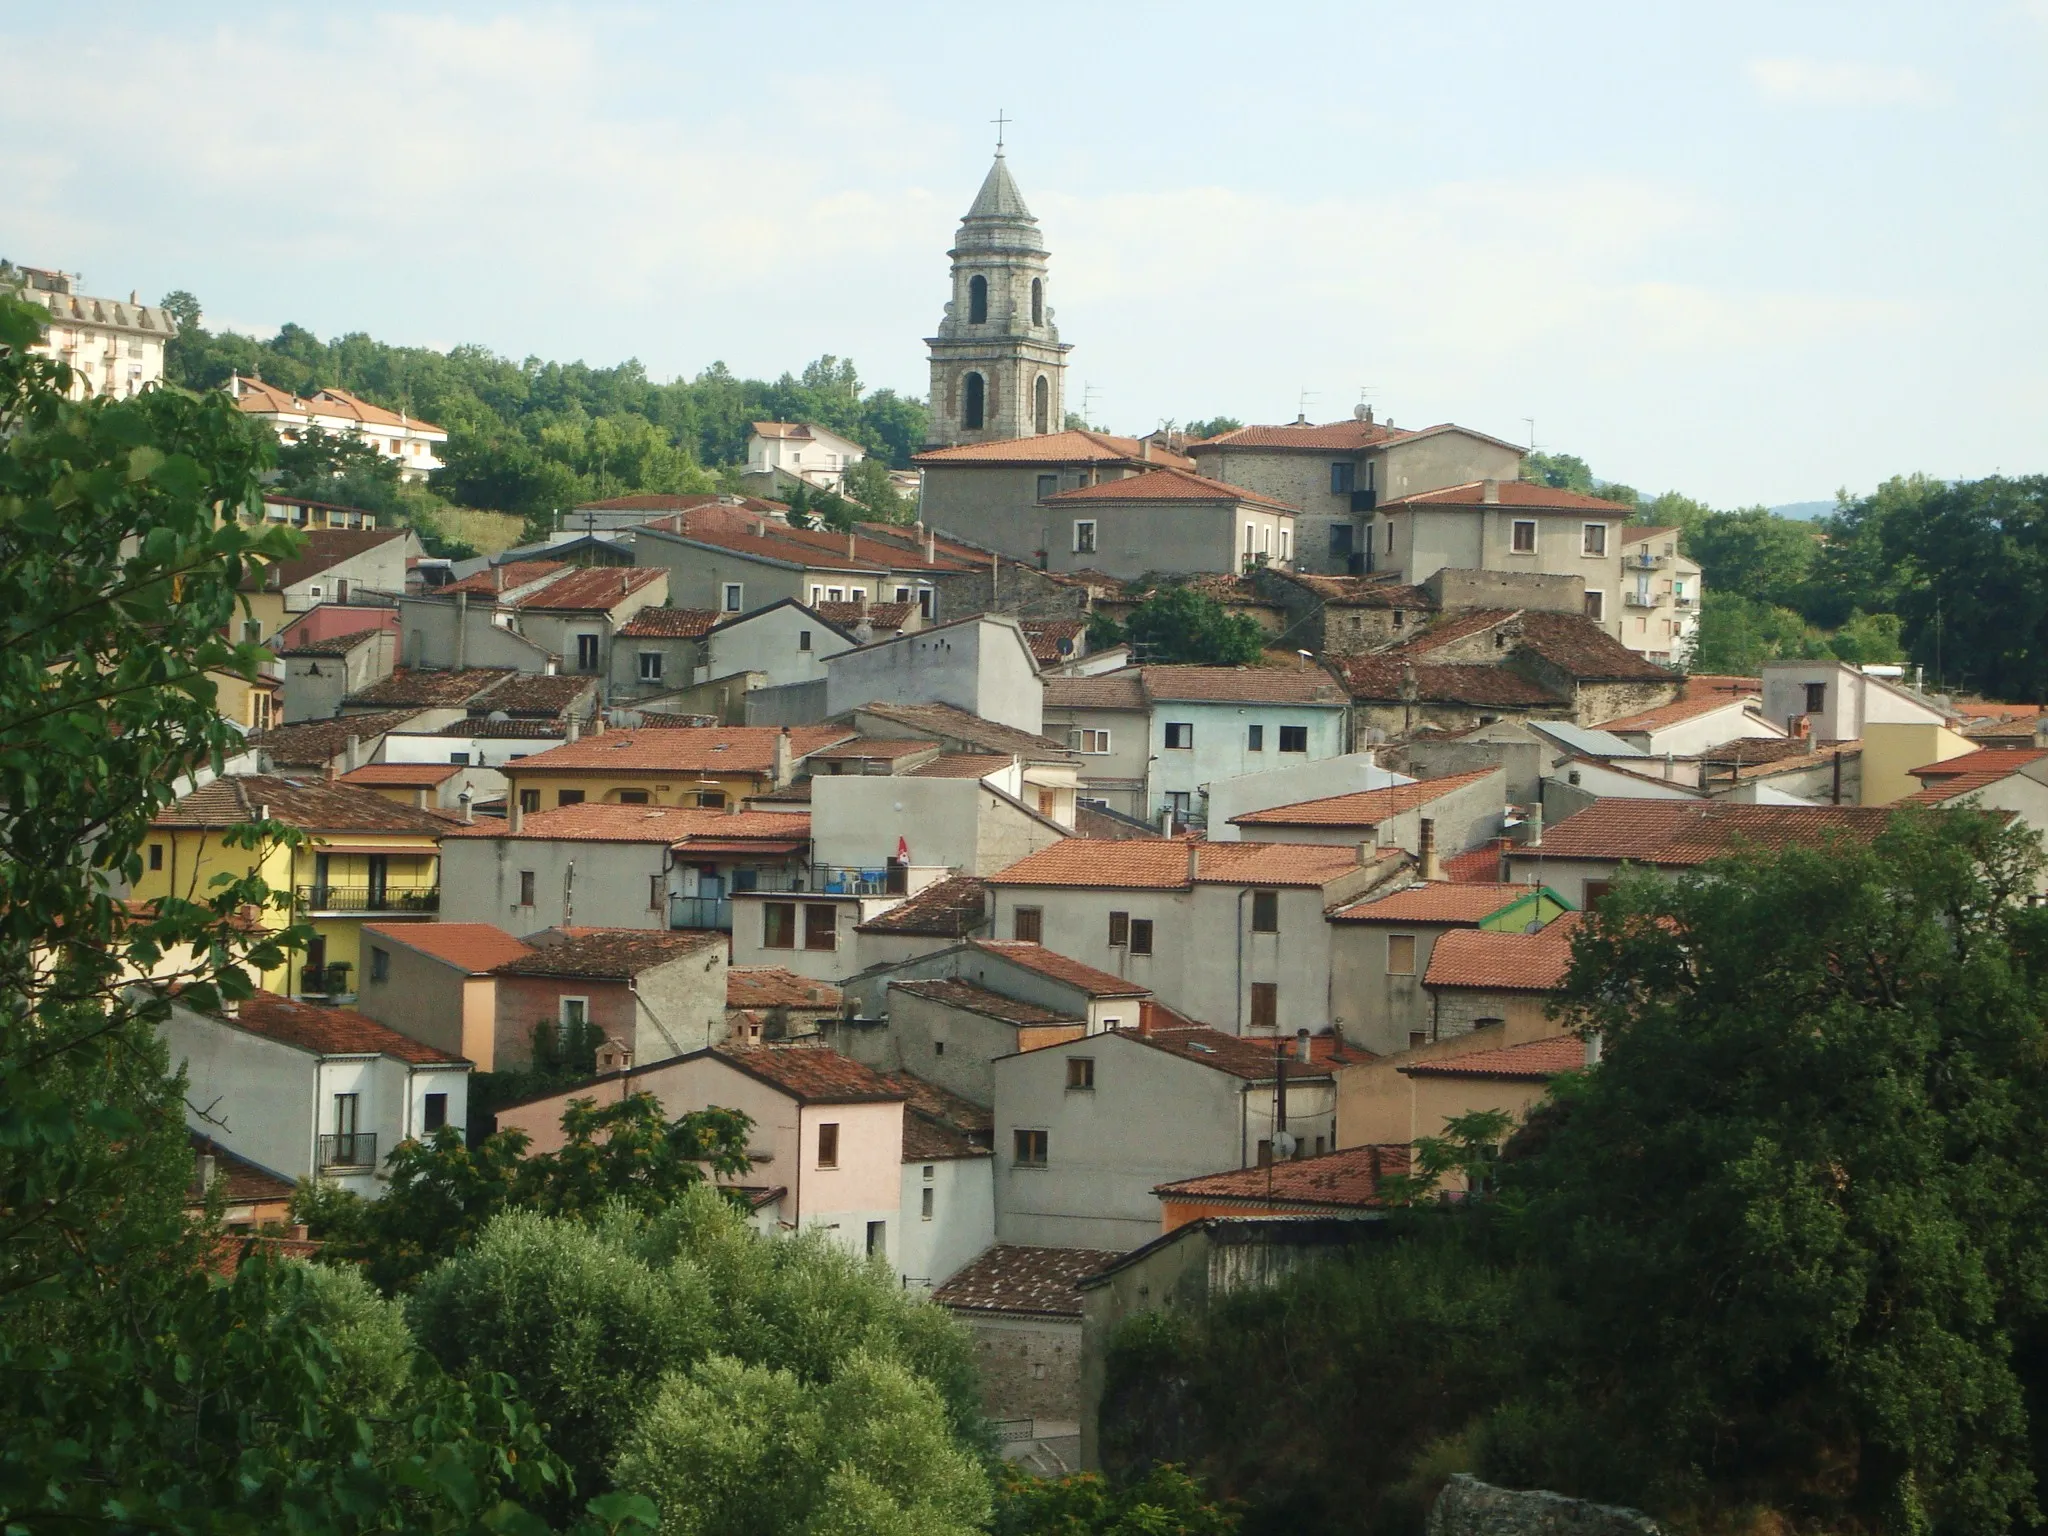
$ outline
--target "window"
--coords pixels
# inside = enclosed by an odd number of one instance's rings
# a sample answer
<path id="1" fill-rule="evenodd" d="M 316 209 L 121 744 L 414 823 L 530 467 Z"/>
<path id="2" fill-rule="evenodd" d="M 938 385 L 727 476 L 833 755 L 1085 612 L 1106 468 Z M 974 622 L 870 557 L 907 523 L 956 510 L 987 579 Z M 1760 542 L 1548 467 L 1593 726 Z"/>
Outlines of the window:
<path id="1" fill-rule="evenodd" d="M 1584 882 L 1581 905 L 1584 910 L 1591 910 L 1612 890 L 1612 882 L 1603 880 L 1589 880 Z"/>
<path id="2" fill-rule="evenodd" d="M 970 372 L 964 377 L 961 422 L 963 429 L 977 430 L 983 427 L 985 415 L 985 383 L 980 373 Z"/>
<path id="3" fill-rule="evenodd" d="M 518 906 L 532 908 L 536 903 L 536 873 L 530 870 L 521 870 L 519 874 L 519 893 Z"/>
<path id="4" fill-rule="evenodd" d="M 1277 933 L 1279 929 L 1278 891 L 1254 891 L 1252 899 L 1252 931 L 1256 933 Z"/>
<path id="5" fill-rule="evenodd" d="M 1066 1064 L 1066 1088 L 1071 1091 L 1092 1091 L 1095 1085 L 1095 1060 L 1088 1057 L 1069 1057 Z"/>
<path id="6" fill-rule="evenodd" d="M 1019 1129 L 1014 1130 L 1014 1164 L 1020 1167 L 1046 1167 L 1048 1163 L 1048 1132 L 1041 1129 Z"/>
<path id="7" fill-rule="evenodd" d="M 1167 749 L 1184 750 L 1191 750 L 1193 745 L 1193 723 L 1177 722 L 1168 722 L 1165 727 L 1165 745 Z"/>
<path id="8" fill-rule="evenodd" d="M 838 1167 L 839 1137 L 840 1127 L 838 1123 L 829 1122 L 818 1125 L 817 1144 L 817 1168 L 829 1169 Z"/>
<path id="9" fill-rule="evenodd" d="M 1499 1017 L 1480 1017 L 1475 1019 L 1473 1027 L 1477 1029 L 1504 1027 L 1506 1019 Z"/>
<path id="10" fill-rule="evenodd" d="M 629 805 L 644 805 L 649 803 L 649 792 L 644 789 L 621 789 L 618 794 L 618 803 Z"/>
<path id="11" fill-rule="evenodd" d="M 980 274 L 970 278 L 968 291 L 969 303 L 969 324 L 987 323 L 989 288 L 988 279 Z"/>
<path id="12" fill-rule="evenodd" d="M 930 1221 L 934 1219 L 935 1194 L 934 1188 L 926 1187 L 921 1190 L 921 1220 Z"/>
<path id="13" fill-rule="evenodd" d="M 1130 953 L 1135 956 L 1149 956 L 1153 954 L 1154 922 L 1148 919 L 1133 919 L 1130 924 Z"/>
<path id="14" fill-rule="evenodd" d="M 1111 750 L 1111 731 L 1102 729 L 1083 728 L 1070 732 L 1070 741 L 1074 749 L 1085 755 L 1108 755 Z"/>
<path id="15" fill-rule="evenodd" d="M 1097 543 L 1096 537 L 1097 524 L 1092 520 L 1075 521 L 1073 531 L 1074 553 L 1091 554 L 1096 553 Z"/>
<path id="16" fill-rule="evenodd" d="M 919 613 L 922 618 L 928 621 L 935 617 L 935 591 L 927 586 L 919 589 L 917 597 Z"/>
<path id="17" fill-rule="evenodd" d="M 1416 936 L 1411 934 L 1389 934 L 1387 941 L 1387 974 L 1392 975 L 1415 975 Z"/>
<path id="18" fill-rule="evenodd" d="M 1538 524 L 1533 520 L 1517 520 L 1512 523 L 1511 549 L 1514 554 L 1534 554 L 1537 550 L 1537 532 Z"/>
<path id="19" fill-rule="evenodd" d="M 720 809 L 726 806 L 728 798 L 724 790 L 700 790 L 697 795 L 698 808 L 713 809 Z"/>
<path id="20" fill-rule="evenodd" d="M 876 1220 L 866 1223 L 866 1252 L 869 1257 L 886 1256 L 886 1221 Z"/>
<path id="21" fill-rule="evenodd" d="M 1250 1010 L 1249 1027 L 1255 1030 L 1272 1030 L 1277 1028 L 1277 983 L 1255 982 L 1250 985 Z"/>
<path id="22" fill-rule="evenodd" d="M 851 588 L 849 594 L 851 600 L 858 605 L 865 606 L 867 599 L 867 592 L 865 588 L 857 586 Z"/>
<path id="23" fill-rule="evenodd" d="M 1384 524 L 1384 551 L 1389 554 L 1393 553 L 1395 545 L 1395 525 L 1390 521 Z"/>
<path id="24" fill-rule="evenodd" d="M 1049 432 L 1051 411 L 1050 402 L 1050 383 L 1046 375 L 1040 373 L 1034 383 L 1034 428 L 1036 433 L 1042 435 Z"/>
<path id="25" fill-rule="evenodd" d="M 814 607 L 823 600 L 823 587 L 818 585 L 813 585 L 810 590 L 810 603 Z"/>
<path id="26" fill-rule="evenodd" d="M 585 791 L 565 789 L 557 791 L 557 806 L 568 806 L 583 803 L 585 799 Z"/>
<path id="27" fill-rule="evenodd" d="M 1252 723 L 1247 726 L 1247 752 L 1260 752 L 1264 751 L 1263 736 L 1264 728 L 1262 723 Z"/>
<path id="28" fill-rule="evenodd" d="M 837 587 L 827 588 L 827 599 L 834 603 L 843 602 L 845 595 L 844 589 Z"/>
<path id="29" fill-rule="evenodd" d="M 833 903 L 805 903 L 804 948 L 808 951 L 836 951 L 838 909 Z"/>
<path id="30" fill-rule="evenodd" d="M 1120 1017 L 1108 1016 L 1100 1020 L 1103 1031 L 1115 1031 L 1122 1028 L 1122 1022 Z"/>
<path id="31" fill-rule="evenodd" d="M 894 589 L 894 601 L 898 603 L 909 603 L 912 599 L 912 588 L 899 586 Z"/>
<path id="32" fill-rule="evenodd" d="M 1582 536 L 1582 553 L 1587 556 L 1598 557 L 1607 555 L 1608 526 L 1603 523 L 1588 523 L 1583 525 Z"/>
<path id="33" fill-rule="evenodd" d="M 664 877 L 658 874 L 649 875 L 648 910 L 659 911 L 663 907 L 664 887 Z"/>
<path id="34" fill-rule="evenodd" d="M 577 644 L 577 666 L 579 671 L 587 673 L 596 671 L 599 661 L 599 636 L 595 634 L 578 634 L 576 638 Z"/>
<path id="35" fill-rule="evenodd" d="M 770 949 L 794 949 L 795 903 L 763 903 L 763 947 Z"/>
<path id="36" fill-rule="evenodd" d="M 1827 686 L 1824 682 L 1809 682 L 1804 685 L 1806 713 L 1817 713 L 1825 710 Z"/>
<path id="37" fill-rule="evenodd" d="M 1042 929 L 1043 909 L 1036 907 L 1018 907 L 1013 912 L 1013 939 L 1021 942 L 1042 943 Z"/>
<path id="38" fill-rule="evenodd" d="M 541 807 L 541 791 L 537 789 L 520 789 L 518 793 L 518 802 L 520 810 L 524 813 L 537 813 Z"/>
<path id="39" fill-rule="evenodd" d="M 1043 283 L 1041 279 L 1033 278 L 1031 285 L 1031 323 L 1035 326 L 1044 325 Z"/>
<path id="40" fill-rule="evenodd" d="M 1048 788 L 1039 788 L 1036 794 L 1036 804 L 1038 812 L 1049 819 L 1055 816 L 1057 804 L 1056 791 Z"/>
<path id="41" fill-rule="evenodd" d="M 1252 555 L 1254 551 L 1255 525 L 1249 523 L 1244 525 L 1243 553 L 1247 556 Z"/>
<path id="42" fill-rule="evenodd" d="M 447 1126 L 447 1112 L 448 1094 L 443 1093 L 429 1093 L 424 1096 L 422 1126 L 424 1131 L 431 1134 Z"/>
<path id="43" fill-rule="evenodd" d="M 148 866 L 151 871 L 160 871 L 164 868 L 163 847 L 162 843 L 150 843 L 148 857 Z"/>
<path id="44" fill-rule="evenodd" d="M 452 752 L 450 756 L 450 764 L 456 766 L 468 766 L 470 762 L 470 754 L 466 752 Z"/>
<path id="45" fill-rule="evenodd" d="M 813 650 L 812 633 L 809 629 L 798 631 L 798 651 L 803 652 L 809 652 Z"/>
<path id="46" fill-rule="evenodd" d="M 1112 911 L 1108 918 L 1108 944 L 1112 947 L 1128 947 L 1130 940 L 1130 918 L 1128 912 Z"/>
<path id="47" fill-rule="evenodd" d="M 1589 590 L 1584 594 L 1583 607 L 1585 617 L 1597 621 L 1604 619 L 1604 592 Z"/>
<path id="48" fill-rule="evenodd" d="M 381 947 L 372 946 L 370 973 L 372 982 L 388 982 L 390 975 L 390 953 Z"/>
<path id="49" fill-rule="evenodd" d="M 1037 498 L 1041 503 L 1059 492 L 1059 475 L 1055 474 L 1041 474 L 1036 477 Z"/>
<path id="50" fill-rule="evenodd" d="M 1397 608 L 1392 611 L 1392 628 L 1398 630 L 1404 628 L 1405 622 L 1405 612 Z"/>
<path id="51" fill-rule="evenodd" d="M 559 999 L 559 1021 L 564 1030 L 580 1030 L 589 1024 L 589 1000 L 585 997 L 565 997 Z"/>
<path id="52" fill-rule="evenodd" d="M 1308 749 L 1308 730 L 1306 726 L 1284 726 L 1279 727 L 1279 750 L 1283 753 L 1306 753 Z"/>
<path id="53" fill-rule="evenodd" d="M 1353 553 L 1355 530 L 1349 523 L 1332 523 L 1329 528 L 1329 556 L 1333 562 L 1347 562 Z"/>
<path id="54" fill-rule="evenodd" d="M 1291 530 L 1282 527 L 1279 534 L 1279 557 L 1283 564 L 1291 560 Z"/>
<path id="55" fill-rule="evenodd" d="M 260 620 L 244 620 L 242 628 L 242 636 L 244 643 L 255 644 L 260 642 L 262 637 Z"/>
<path id="56" fill-rule="evenodd" d="M 658 682 L 663 678 L 664 656 L 659 652 L 642 651 L 638 653 L 638 675 L 642 682 Z"/>
<path id="57" fill-rule="evenodd" d="M 723 587 L 723 611 L 730 613 L 738 613 L 742 611 L 743 593 L 743 583 L 725 583 Z"/>
<path id="58" fill-rule="evenodd" d="M 1337 461 L 1330 464 L 1330 493 L 1334 495 L 1349 495 L 1354 491 L 1356 466 L 1354 461 Z"/>

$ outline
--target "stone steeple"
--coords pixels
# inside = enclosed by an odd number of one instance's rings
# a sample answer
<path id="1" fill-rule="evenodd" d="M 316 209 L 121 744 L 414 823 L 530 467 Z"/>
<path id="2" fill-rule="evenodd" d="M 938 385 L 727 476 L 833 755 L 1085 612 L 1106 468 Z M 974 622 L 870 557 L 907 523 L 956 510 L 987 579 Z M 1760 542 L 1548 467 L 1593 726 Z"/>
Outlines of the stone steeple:
<path id="1" fill-rule="evenodd" d="M 959 228 L 952 251 L 952 296 L 935 336 L 927 338 L 931 364 L 931 413 L 928 447 L 1013 438 L 1061 430 L 1064 424 L 1064 375 L 1068 345 L 1059 341 L 1050 303 L 1046 253 L 1038 227 L 998 148 L 991 168 Z"/>

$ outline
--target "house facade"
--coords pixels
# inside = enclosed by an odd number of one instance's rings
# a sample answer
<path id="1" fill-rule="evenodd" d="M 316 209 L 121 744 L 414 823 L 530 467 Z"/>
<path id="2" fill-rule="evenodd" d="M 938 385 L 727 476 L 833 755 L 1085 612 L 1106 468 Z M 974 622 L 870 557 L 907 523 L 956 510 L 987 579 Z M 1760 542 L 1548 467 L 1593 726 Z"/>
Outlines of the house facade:
<path id="1" fill-rule="evenodd" d="M 1237 668 L 1159 666 L 1141 668 L 1141 684 L 1148 707 L 1148 755 L 1151 765 L 1145 820 L 1171 813 L 1175 827 L 1207 823 L 1206 790 L 1210 782 L 1341 755 L 1347 750 L 1345 695 L 1321 669 Z"/>
<path id="2" fill-rule="evenodd" d="M 625 1063 L 660 1061 L 720 1044 L 727 1038 L 727 947 L 724 935 L 716 930 L 578 929 L 572 932 L 546 931 L 532 936 L 524 951 L 495 967 L 494 1056 L 509 1067 L 531 1062 L 536 1028 L 550 1029 L 563 1039 L 588 1031 L 620 1052 Z"/>
<path id="3" fill-rule="evenodd" d="M 79 275 L 51 269 L 19 268 L 16 277 L 16 296 L 47 311 L 46 330 L 31 350 L 59 359 L 73 370 L 73 398 L 128 398 L 163 381 L 166 343 L 177 333 L 177 321 L 163 308 L 141 304 L 133 291 L 128 301 L 89 297 L 79 292 Z"/>
<path id="4" fill-rule="evenodd" d="M 1237 573 L 1266 566 L 1287 567 L 1294 557 L 1296 513 L 1293 506 L 1248 489 L 1211 480 L 1187 470 L 1165 467 L 1056 492 L 1041 503 L 1038 535 L 1046 552 L 1045 569 L 1064 571 L 1097 571 L 1125 580 L 1151 574 Z"/>
<path id="5" fill-rule="evenodd" d="M 867 456 L 859 443 L 815 424 L 771 421 L 752 422 L 744 474 L 748 484 L 765 496 L 774 496 L 796 485 L 836 493 L 840 490 L 845 472 Z"/>
<path id="6" fill-rule="evenodd" d="M 826 660 L 826 714 L 836 716 L 871 703 L 945 704 L 982 719 L 1036 735 L 1043 727 L 1043 687 L 1029 641 L 1015 618 L 984 614 L 839 652 Z"/>
<path id="7" fill-rule="evenodd" d="M 285 444 L 297 443 L 315 429 L 328 435 L 352 437 L 398 465 L 403 480 L 423 483 L 433 471 L 445 467 L 438 453 L 449 435 L 441 426 L 374 404 L 340 388 L 322 388 L 303 398 L 256 379 L 234 376 L 225 387 L 243 413 L 268 424 Z"/>
<path id="8" fill-rule="evenodd" d="M 1674 527 L 1629 527 L 1623 528 L 1620 543 L 1622 570 L 1619 637 L 1624 644 L 1653 660 L 1680 667 L 1689 661 L 1696 641 L 1703 594 L 1701 566 L 1680 552 L 1680 530 Z"/>
<path id="9" fill-rule="evenodd" d="M 585 735 L 502 767 L 517 802 L 524 813 L 586 803 L 723 808 L 745 797 L 787 785 L 798 763 L 817 748 L 849 739 L 854 732 L 837 726 L 778 729 L 770 727 L 645 727 Z"/>
<path id="10" fill-rule="evenodd" d="M 449 1054 L 464 1057 L 482 1071 L 497 1070 L 496 967 L 529 952 L 529 946 L 490 923 L 438 922 L 417 924 L 364 924 L 364 962 L 356 1007 L 361 1013 L 412 1039 Z"/>

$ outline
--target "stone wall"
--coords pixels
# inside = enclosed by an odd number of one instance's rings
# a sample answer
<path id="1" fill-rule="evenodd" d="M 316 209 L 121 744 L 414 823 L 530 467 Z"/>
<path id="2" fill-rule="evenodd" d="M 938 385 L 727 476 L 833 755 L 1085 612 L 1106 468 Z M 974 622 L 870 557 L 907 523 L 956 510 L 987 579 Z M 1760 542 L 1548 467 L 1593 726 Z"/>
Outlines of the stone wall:
<path id="1" fill-rule="evenodd" d="M 953 1315 L 970 1337 L 981 1388 L 984 1411 L 994 1419 L 1030 1419 L 1077 1424 L 1081 1417 L 1081 1319 L 1010 1317 L 957 1309 Z"/>
<path id="2" fill-rule="evenodd" d="M 1572 1499 L 1547 1491 L 1501 1489 L 1462 1473 L 1454 1475 L 1433 1506 L 1427 1526 L 1428 1536 L 1661 1536 L 1660 1527 L 1648 1516 L 1636 1510 Z"/>
<path id="3" fill-rule="evenodd" d="M 1504 1022 L 1519 1005 L 1526 1005 L 1529 994 L 1491 991 L 1461 987 L 1439 986 L 1431 989 L 1434 995 L 1433 1024 L 1434 1038 L 1444 1040 L 1472 1032 L 1482 1019 L 1495 1022 Z"/>
<path id="4" fill-rule="evenodd" d="M 1644 682 L 1592 682 L 1579 684 L 1576 694 L 1575 723 L 1590 727 L 1612 720 L 1623 718 L 1673 702 L 1682 681 L 1675 675 L 1668 681 Z"/>
<path id="5" fill-rule="evenodd" d="M 1585 577 L 1572 575 L 1490 570 L 1442 568 L 1421 583 L 1445 610 L 1464 608 L 1499 609 L 1521 609 L 1579 614 L 1584 610 Z"/>

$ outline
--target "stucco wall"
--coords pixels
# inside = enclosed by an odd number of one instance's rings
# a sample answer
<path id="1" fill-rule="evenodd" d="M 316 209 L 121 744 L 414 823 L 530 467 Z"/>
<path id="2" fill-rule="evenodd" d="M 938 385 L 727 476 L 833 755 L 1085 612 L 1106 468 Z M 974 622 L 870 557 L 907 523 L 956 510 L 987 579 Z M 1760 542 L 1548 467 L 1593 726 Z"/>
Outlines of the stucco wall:
<path id="1" fill-rule="evenodd" d="M 1418 1035 L 1426 1038 L 1430 1027 L 1431 1001 L 1422 984 L 1436 940 L 1454 924 L 1334 922 L 1330 924 L 1333 1012 L 1347 1040 L 1379 1055 L 1408 1050 Z M 1393 975 L 1386 968 L 1389 936 L 1410 934 L 1415 940 L 1412 974 Z"/>
<path id="2" fill-rule="evenodd" d="M 855 969 L 857 950 L 854 929 L 863 916 L 862 902 L 856 898 L 826 898 L 786 893 L 736 893 L 732 902 L 733 922 L 731 947 L 732 963 L 738 966 L 778 966 L 811 979 L 836 983 Z M 794 948 L 770 948 L 765 944 L 766 928 L 764 908 L 769 901 L 796 904 Z M 829 905 L 834 909 L 834 946 L 829 949 L 806 948 L 806 906 Z"/>
<path id="3" fill-rule="evenodd" d="M 1216 781 L 1287 768 L 1342 754 L 1346 747 L 1345 711 L 1342 707 L 1289 704 L 1227 704 L 1159 699 L 1152 707 L 1149 724 L 1150 754 L 1153 758 L 1148 817 L 1155 816 L 1168 805 L 1167 795 L 1178 792 L 1190 795 L 1190 811 L 1198 816 L 1205 812 L 1200 790 Z M 1279 751 L 1279 731 L 1284 726 L 1301 726 L 1307 729 L 1307 750 L 1302 754 Z M 1192 748 L 1168 748 L 1165 727 L 1172 722 L 1192 725 Z M 1249 726 L 1261 725 L 1263 746 L 1255 752 L 1249 746 Z"/>
<path id="4" fill-rule="evenodd" d="M 466 972 L 391 938 L 365 932 L 362 938 L 362 971 L 355 977 L 358 1011 L 411 1038 L 475 1061 L 480 1070 L 493 1070 L 496 1046 L 494 1027 L 494 978 L 470 978 Z M 388 979 L 378 980 L 372 960 L 372 947 L 388 955 Z"/>
<path id="5" fill-rule="evenodd" d="M 778 606 L 721 626 L 706 636 L 707 662 L 712 678 L 747 671 L 765 674 L 768 686 L 817 681 L 826 678 L 825 657 L 851 649 L 854 643 L 808 611 L 795 606 Z"/>
<path id="6" fill-rule="evenodd" d="M 389 675 L 396 661 L 398 635 L 394 631 L 380 629 L 374 638 L 354 648 L 347 656 L 292 656 L 284 658 L 285 676 L 282 723 L 331 718 L 339 713 L 342 699 Z"/>
<path id="7" fill-rule="evenodd" d="M 1056 571 L 1096 570 L 1128 581 L 1146 575 L 1236 573 L 1244 556 L 1244 526 L 1252 527 L 1252 554 L 1264 554 L 1273 564 L 1292 559 L 1296 521 L 1292 515 L 1243 505 L 1235 507 L 1195 503 L 1119 504 L 1081 501 L 1035 509 L 1040 547 L 1047 551 L 1047 568 Z M 1094 523 L 1094 550 L 1077 550 L 1078 523 Z"/>
<path id="8" fill-rule="evenodd" d="M 833 657 L 828 671 L 826 713 L 834 716 L 871 702 L 946 703 L 989 720 L 1036 734 L 1042 730 L 1042 684 L 1019 632 L 1013 625 L 993 619 L 919 632 Z"/>
<path id="9" fill-rule="evenodd" d="M 506 837 L 450 838 L 443 846 L 442 921 L 487 922 L 519 938 L 549 927 L 570 925 L 571 913 L 565 899 L 573 864 L 573 926 L 665 929 L 667 912 L 649 908 L 650 877 L 662 874 L 666 850 L 661 845 L 561 841 Z M 534 871 L 535 901 L 530 907 L 519 905 L 521 870 Z"/>
<path id="10" fill-rule="evenodd" d="M 924 1289 L 942 1284 L 994 1242 L 993 1157 L 967 1156 L 924 1162 L 913 1160 L 902 1163 L 899 1202 L 901 1225 L 895 1247 L 900 1279 L 907 1289 Z M 922 1213 L 925 1190 L 932 1191 L 933 1215 L 927 1219 Z"/>
<path id="11" fill-rule="evenodd" d="M 227 1149 L 291 1179 L 310 1177 L 314 1170 L 316 1118 L 325 1107 L 318 1098 L 317 1059 L 310 1054 L 175 1006 L 161 1029 L 173 1070 L 182 1065 L 188 1075 L 187 1103 L 206 1108 L 209 1118 L 201 1122 L 188 1109 L 188 1120 Z M 374 1128 L 366 1115 L 361 1128 Z"/>

